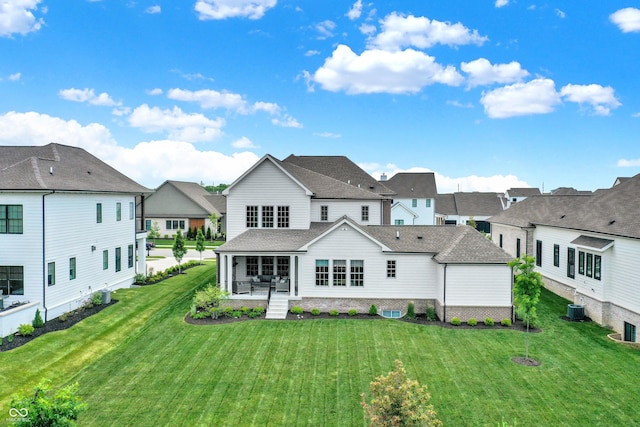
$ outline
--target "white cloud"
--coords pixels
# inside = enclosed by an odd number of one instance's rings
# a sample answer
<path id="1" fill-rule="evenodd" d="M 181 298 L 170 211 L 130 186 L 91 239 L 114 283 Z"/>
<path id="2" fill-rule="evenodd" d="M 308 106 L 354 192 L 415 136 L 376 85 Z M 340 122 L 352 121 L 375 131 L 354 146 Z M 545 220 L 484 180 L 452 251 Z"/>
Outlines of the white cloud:
<path id="1" fill-rule="evenodd" d="M 629 7 L 617 11 L 610 15 L 610 20 L 619 27 L 620 30 L 625 33 L 632 32 L 640 32 L 640 9 Z"/>
<path id="2" fill-rule="evenodd" d="M 327 20 L 324 21 L 317 24 L 316 24 L 315 28 L 320 34 L 319 39 L 324 39 L 328 38 L 333 37 L 333 30 L 335 29 L 336 25 L 333 21 Z"/>
<path id="3" fill-rule="evenodd" d="M 71 88 L 69 89 L 63 89 L 59 91 L 60 98 L 68 101 L 88 103 L 91 105 L 102 106 L 120 106 L 121 103 L 115 101 L 105 92 L 95 95 L 94 89 L 87 89 L 89 88 L 81 89 Z"/>
<path id="4" fill-rule="evenodd" d="M 434 58 L 422 52 L 409 49 L 402 51 L 391 52 L 377 49 L 364 51 L 361 55 L 356 55 L 347 45 L 338 45 L 331 57 L 326 59 L 323 65 L 314 73 L 313 80 L 329 91 L 345 91 L 350 94 L 371 93 L 416 93 L 426 86 L 436 83 L 440 83 L 455 86 L 462 84 L 464 79 L 453 66 L 443 66 L 436 63 Z"/>
<path id="5" fill-rule="evenodd" d="M 309 50 L 305 52 L 304 56 L 308 56 L 306 57 L 318 55 L 321 53 L 319 51 L 315 50 Z"/>
<path id="6" fill-rule="evenodd" d="M 220 92 L 208 89 L 196 91 L 192 91 L 176 88 L 168 90 L 167 95 L 168 99 L 198 103 L 201 107 L 206 109 L 221 108 L 236 111 L 243 114 L 247 113 L 249 109 L 247 102 L 241 95 L 228 92 Z"/>
<path id="7" fill-rule="evenodd" d="M 483 93 L 480 102 L 483 104 L 485 112 L 490 118 L 504 118 L 535 114 L 546 114 L 552 112 L 557 104 L 561 102 L 559 94 L 555 90 L 555 83 L 549 79 L 539 78 L 526 83 L 517 83 L 512 85 L 499 88 Z"/>
<path id="8" fill-rule="evenodd" d="M 527 71 L 522 69 L 520 63 L 513 61 L 507 64 L 491 64 L 486 58 L 480 58 L 470 62 L 462 62 L 460 69 L 469 75 L 468 82 L 468 87 L 473 87 L 483 85 L 488 85 L 496 83 L 509 83 L 520 82 L 525 77 L 529 75 Z"/>
<path id="9" fill-rule="evenodd" d="M 195 113 L 191 114 L 185 113 L 179 108 L 174 106 L 171 110 L 163 110 L 157 107 L 149 107 L 146 103 L 134 109 L 134 110 L 128 118 L 129 124 L 134 127 L 139 128 L 148 133 L 152 133 L 167 132 L 170 139 L 180 140 L 189 142 L 210 141 L 222 136 L 222 128 L 225 124 L 224 119 L 220 118 L 213 120 L 208 118 L 201 114 Z"/>
<path id="10" fill-rule="evenodd" d="M 237 140 L 232 143 L 233 148 L 240 148 L 244 149 L 257 148 L 249 138 L 243 136 Z"/>
<path id="11" fill-rule="evenodd" d="M 508 5 L 509 1 L 510 0 L 496 0 L 495 3 L 495 7 L 498 8 L 503 7 Z"/>
<path id="12" fill-rule="evenodd" d="M 464 104 L 456 100 L 449 100 L 445 102 L 447 103 L 445 104 L 460 108 L 471 109 L 469 108 L 474 108 L 474 106 L 472 103 L 468 103 Z"/>
<path id="13" fill-rule="evenodd" d="M 11 81 L 16 81 L 20 80 L 21 76 L 21 73 L 19 72 L 15 73 L 12 74 L 7 78 Z"/>
<path id="14" fill-rule="evenodd" d="M 605 87 L 596 84 L 584 85 L 578 85 L 568 84 L 561 89 L 560 93 L 566 100 L 581 104 L 589 104 L 593 109 L 594 114 L 608 116 L 611 110 L 617 108 L 622 104 L 616 98 L 612 86 Z"/>
<path id="15" fill-rule="evenodd" d="M 188 142 L 172 140 L 164 140 L 141 142 L 131 148 L 122 147 L 116 142 L 108 129 L 101 124 L 93 123 L 84 126 L 73 120 L 66 120 L 34 112 L 21 113 L 9 112 L 0 116 L 0 144 L 43 145 L 53 142 L 73 146 L 81 147 L 127 176 L 150 188 L 155 188 L 167 179 L 182 180 L 196 182 L 230 183 L 260 159 L 257 155 L 247 150 L 229 155 L 213 151 L 200 151 Z"/>
<path id="16" fill-rule="evenodd" d="M 263 111 L 268 113 L 272 115 L 276 115 L 280 114 L 280 107 L 276 104 L 274 103 L 258 101 L 253 104 L 252 109 L 254 111 Z"/>
<path id="17" fill-rule="evenodd" d="M 154 96 L 163 94 L 163 90 L 159 88 L 155 88 L 146 91 L 147 94 L 150 95 Z"/>
<path id="18" fill-rule="evenodd" d="M 16 33 L 24 35 L 30 32 L 37 31 L 41 28 L 44 23 L 43 18 L 36 18 L 33 12 L 38 10 L 38 5 L 42 0 L 13 0 L 11 1 L 4 1 L 0 2 L 0 37 L 10 37 Z M 41 11 L 46 13 L 46 10 Z"/>
<path id="19" fill-rule="evenodd" d="M 283 115 L 285 116 L 279 117 L 275 117 L 271 120 L 273 124 L 279 126 L 289 128 L 303 128 L 303 125 L 294 118 L 287 114 Z"/>
<path id="20" fill-rule="evenodd" d="M 640 117 L 640 112 L 636 112 L 638 113 L 634 113 L 633 112 L 632 117 Z"/>
<path id="21" fill-rule="evenodd" d="M 373 25 L 365 23 L 364 23 L 359 26 L 359 28 L 360 32 L 365 35 L 370 35 L 376 32 L 377 30 L 377 28 Z"/>
<path id="22" fill-rule="evenodd" d="M 343 135 L 330 132 L 322 132 L 318 133 L 313 133 L 314 136 L 318 136 L 323 138 L 327 138 L 336 139 L 343 137 L 341 136 Z"/>
<path id="23" fill-rule="evenodd" d="M 354 20 L 359 18 L 361 16 L 363 3 L 362 5 L 362 0 L 357 0 L 352 6 L 351 8 L 346 15 L 350 20 Z"/>
<path id="24" fill-rule="evenodd" d="M 563 19 L 566 18 L 566 13 L 563 11 L 559 9 L 555 9 L 555 12 L 558 17 Z"/>
<path id="25" fill-rule="evenodd" d="M 219 20 L 237 17 L 253 19 L 261 19 L 267 11 L 276 6 L 277 0 L 198 0 L 194 8 L 198 15 L 199 20 Z"/>
<path id="26" fill-rule="evenodd" d="M 617 165 L 619 167 L 636 167 L 640 166 L 640 159 L 622 159 L 618 160 Z"/>
<path id="27" fill-rule="evenodd" d="M 438 44 L 453 46 L 472 44 L 481 45 L 489 38 L 480 35 L 476 30 L 471 31 L 460 23 L 452 24 L 448 22 L 442 22 L 435 20 L 430 20 L 426 17 L 404 16 L 392 13 L 380 21 L 382 29 L 380 33 L 370 40 L 370 47 L 393 51 L 412 46 L 422 49 L 428 48 Z"/>
<path id="28" fill-rule="evenodd" d="M 161 13 L 161 6 L 157 5 L 155 5 L 148 7 L 145 11 L 145 13 L 150 14 L 157 14 Z"/>

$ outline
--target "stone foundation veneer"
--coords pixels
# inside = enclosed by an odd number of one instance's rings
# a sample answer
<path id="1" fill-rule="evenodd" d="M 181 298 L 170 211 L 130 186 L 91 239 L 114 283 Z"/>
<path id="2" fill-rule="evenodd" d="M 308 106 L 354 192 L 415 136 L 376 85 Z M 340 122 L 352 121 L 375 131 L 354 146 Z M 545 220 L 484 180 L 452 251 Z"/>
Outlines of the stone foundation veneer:
<path id="1" fill-rule="evenodd" d="M 571 303 L 583 305 L 585 309 L 585 316 L 589 317 L 592 321 L 596 322 L 619 333 L 624 333 L 624 322 L 636 325 L 636 330 L 640 330 L 640 314 L 634 312 L 609 302 L 603 302 L 582 293 L 578 292 L 572 287 L 543 276 L 544 286 L 552 292 L 566 299 Z M 636 342 L 640 338 L 636 335 Z"/>
<path id="2" fill-rule="evenodd" d="M 367 314 L 373 303 L 376 307 L 379 314 L 383 310 L 400 310 L 403 315 L 407 312 L 407 307 L 409 302 L 414 302 L 414 309 L 416 314 L 424 314 L 428 306 L 434 306 L 434 300 L 387 299 L 337 298 L 303 298 L 300 300 L 293 300 L 289 301 L 289 308 L 296 306 L 302 307 L 305 311 L 309 312 L 315 308 L 319 309 L 322 313 L 327 313 L 332 310 L 336 310 L 341 313 L 345 313 L 354 308 L 358 313 Z"/>

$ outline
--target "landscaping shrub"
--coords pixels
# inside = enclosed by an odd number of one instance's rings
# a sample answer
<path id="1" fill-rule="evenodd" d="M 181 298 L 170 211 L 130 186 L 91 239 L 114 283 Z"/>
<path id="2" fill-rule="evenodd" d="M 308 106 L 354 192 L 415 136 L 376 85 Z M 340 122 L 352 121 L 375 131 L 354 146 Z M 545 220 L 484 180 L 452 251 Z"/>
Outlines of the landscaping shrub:
<path id="1" fill-rule="evenodd" d="M 12 343 L 14 338 L 14 334 L 10 334 L 7 338 L 8 343 Z"/>
<path id="2" fill-rule="evenodd" d="M 240 318 L 242 316 L 242 312 L 239 310 L 234 310 L 232 313 L 232 317 L 235 318 Z"/>
<path id="3" fill-rule="evenodd" d="M 192 319 L 202 319 L 206 317 L 209 317 L 210 315 L 211 314 L 206 311 L 200 311 L 202 312 L 198 312 L 191 314 Z"/>
<path id="4" fill-rule="evenodd" d="M 505 318 L 501 320 L 501 325 L 503 326 L 510 327 L 511 325 L 511 320 L 507 318 Z"/>
<path id="5" fill-rule="evenodd" d="M 454 326 L 460 326 L 461 324 L 461 320 L 459 318 L 455 317 L 453 319 L 452 317 L 451 324 Z"/>
<path id="6" fill-rule="evenodd" d="M 351 309 L 347 311 L 349 316 L 354 316 L 358 314 L 356 309 Z"/>
<path id="7" fill-rule="evenodd" d="M 247 313 L 247 316 L 252 319 L 260 316 L 261 314 L 257 312 L 252 310 Z"/>
<path id="8" fill-rule="evenodd" d="M 32 325 L 35 328 L 40 328 L 44 326 L 44 322 L 41 315 L 39 308 L 38 308 L 35 313 L 35 315 Z"/>
<path id="9" fill-rule="evenodd" d="M 32 335 L 34 331 L 34 327 L 32 325 L 28 324 L 20 324 L 18 328 L 18 332 L 23 336 L 28 336 Z"/>
<path id="10" fill-rule="evenodd" d="M 95 292 L 97 293 L 93 293 L 91 297 L 91 301 L 94 306 L 98 306 L 102 304 L 102 293 L 100 292 Z"/>
<path id="11" fill-rule="evenodd" d="M 487 326 L 494 326 L 494 319 L 487 317 L 486 319 L 485 317 L 484 324 Z"/>
<path id="12" fill-rule="evenodd" d="M 222 308 L 222 314 L 226 316 L 227 317 L 232 317 L 233 309 L 233 307 L 229 306 Z"/>
<path id="13" fill-rule="evenodd" d="M 426 314 L 427 320 L 431 321 L 435 321 L 436 319 L 436 317 L 435 308 L 430 306 L 427 308 Z"/>
<path id="14" fill-rule="evenodd" d="M 254 307 L 252 311 L 255 313 L 259 314 L 257 315 L 261 315 L 265 312 L 265 308 L 261 306 L 256 306 L 258 307 Z"/>
<path id="15" fill-rule="evenodd" d="M 80 413 L 86 411 L 87 406 L 78 395 L 78 382 L 57 390 L 51 390 L 50 381 L 46 379 L 42 379 L 34 389 L 33 395 L 25 395 L 21 393 L 14 396 L 11 402 L 11 408 L 19 408 L 24 411 L 24 415 L 20 414 L 23 418 L 17 421 L 16 426 L 74 426 L 77 419 Z"/>
<path id="16" fill-rule="evenodd" d="M 413 302 L 409 302 L 407 306 L 407 312 L 405 316 L 406 318 L 411 319 L 415 319 L 416 315 L 415 314 L 415 305 Z"/>
<path id="17" fill-rule="evenodd" d="M 291 313 L 294 314 L 298 315 L 303 314 L 303 310 L 302 307 L 298 306 L 293 306 L 290 310 Z"/>
<path id="18" fill-rule="evenodd" d="M 58 318 L 60 322 L 66 322 L 64 321 L 68 320 L 68 316 L 71 314 L 69 312 L 65 312 L 60 316 Z"/>
<path id="19" fill-rule="evenodd" d="M 321 313 L 320 309 L 316 308 L 314 308 L 311 310 L 311 314 L 315 316 L 317 316 L 321 314 Z"/>
<path id="20" fill-rule="evenodd" d="M 339 316 L 339 314 L 338 310 L 334 310 L 336 309 L 332 310 L 329 313 L 330 316 Z"/>
<path id="21" fill-rule="evenodd" d="M 243 314 L 247 314 L 252 310 L 248 307 L 244 306 L 240 307 L 239 309 L 242 313 Z"/>
<path id="22" fill-rule="evenodd" d="M 368 315 L 369 314 L 370 316 L 374 316 L 378 314 L 378 311 L 376 305 L 372 304 L 369 309 Z"/>
<path id="23" fill-rule="evenodd" d="M 211 307 L 219 307 L 221 302 L 229 298 L 229 293 L 220 289 L 219 287 L 212 284 L 208 284 L 205 288 L 197 291 L 194 296 L 193 303 L 195 303 L 197 309 L 207 310 Z"/>
<path id="24" fill-rule="evenodd" d="M 136 285 L 140 285 L 145 283 L 147 279 L 147 277 L 143 274 L 139 273 L 134 276 L 134 284 Z M 150 269 L 150 272 L 152 272 L 152 269 Z"/>
<path id="25" fill-rule="evenodd" d="M 472 326 L 476 326 L 477 324 L 477 320 L 475 318 L 471 318 L 467 320 L 467 325 Z"/>

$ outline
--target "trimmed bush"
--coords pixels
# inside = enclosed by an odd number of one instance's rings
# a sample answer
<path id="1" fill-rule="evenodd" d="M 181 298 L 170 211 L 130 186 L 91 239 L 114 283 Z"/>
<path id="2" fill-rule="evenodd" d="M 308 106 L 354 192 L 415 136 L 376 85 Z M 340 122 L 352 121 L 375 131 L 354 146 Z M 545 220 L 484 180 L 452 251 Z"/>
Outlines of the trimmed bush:
<path id="1" fill-rule="evenodd" d="M 348 310 L 347 314 L 350 316 L 354 316 L 358 314 L 356 309 L 351 309 L 349 310 Z"/>
<path id="2" fill-rule="evenodd" d="M 35 329 L 32 325 L 28 324 L 20 324 L 18 328 L 18 332 L 23 336 L 31 336 L 33 333 Z"/>
<path id="3" fill-rule="evenodd" d="M 7 338 L 8 343 L 12 343 L 14 338 L 14 334 L 10 334 Z"/>
<path id="4" fill-rule="evenodd" d="M 98 306 L 102 304 L 102 293 L 100 292 L 95 292 L 97 293 L 93 293 L 91 297 L 91 302 L 94 306 Z"/>
<path id="5" fill-rule="evenodd" d="M 368 315 L 369 314 L 370 316 L 374 316 L 378 314 L 378 311 L 376 305 L 372 304 L 369 309 Z"/>
<path id="6" fill-rule="evenodd" d="M 507 318 L 505 318 L 501 320 L 501 325 L 503 326 L 510 327 L 511 325 L 511 320 Z"/>
<path id="7" fill-rule="evenodd" d="M 243 306 L 238 309 L 244 314 L 248 314 L 251 310 L 251 309 L 245 306 Z"/>
<path id="8" fill-rule="evenodd" d="M 229 306 L 222 308 L 222 314 L 228 317 L 232 317 L 233 309 L 233 307 Z"/>
<path id="9" fill-rule="evenodd" d="M 39 308 L 38 308 L 35 313 L 35 315 L 32 325 L 35 328 L 40 328 L 44 326 L 44 322 L 41 315 Z"/>
<path id="10" fill-rule="evenodd" d="M 232 317 L 235 318 L 240 318 L 242 316 L 242 312 L 239 310 L 234 310 L 232 313 Z"/>
<path id="11" fill-rule="evenodd" d="M 475 318 L 471 318 L 467 320 L 467 325 L 472 326 L 476 326 L 477 324 L 477 320 Z"/>
<path id="12" fill-rule="evenodd" d="M 247 314 L 248 317 L 252 319 L 260 316 L 262 314 L 255 311 L 249 311 Z"/>
<path id="13" fill-rule="evenodd" d="M 430 306 L 428 308 L 427 306 L 426 314 L 427 320 L 431 321 L 435 321 L 436 319 L 436 317 L 435 308 Z"/>
<path id="14" fill-rule="evenodd" d="M 316 308 L 314 308 L 311 310 L 311 314 L 315 316 L 317 316 L 321 314 L 321 313 L 320 309 Z"/>
<path id="15" fill-rule="evenodd" d="M 303 308 L 299 306 L 293 306 L 290 310 L 291 313 L 294 314 L 298 315 L 303 314 Z"/>
<path id="16" fill-rule="evenodd" d="M 64 322 L 68 320 L 68 316 L 71 314 L 69 312 L 65 312 L 60 316 L 58 318 L 60 322 Z"/>
<path id="17" fill-rule="evenodd" d="M 261 306 L 256 306 L 258 307 L 254 307 L 252 311 L 253 312 L 259 315 L 261 315 L 265 312 L 265 308 Z"/>
<path id="18" fill-rule="evenodd" d="M 461 320 L 459 318 L 455 317 L 453 319 L 452 317 L 451 324 L 454 326 L 460 326 L 461 324 Z"/>
<path id="19" fill-rule="evenodd" d="M 334 310 L 336 309 L 332 310 L 329 313 L 330 316 L 339 316 L 339 314 L 338 310 Z"/>
<path id="20" fill-rule="evenodd" d="M 494 326 L 494 319 L 487 317 L 486 319 L 485 317 L 484 324 L 487 326 Z"/>

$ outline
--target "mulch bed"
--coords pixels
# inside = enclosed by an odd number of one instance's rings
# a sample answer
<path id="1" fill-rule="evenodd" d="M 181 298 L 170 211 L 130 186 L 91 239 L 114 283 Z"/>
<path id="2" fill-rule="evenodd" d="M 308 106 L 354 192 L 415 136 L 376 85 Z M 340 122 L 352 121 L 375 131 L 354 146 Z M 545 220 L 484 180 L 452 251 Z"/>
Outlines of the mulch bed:
<path id="1" fill-rule="evenodd" d="M 522 321 L 517 321 L 510 327 L 503 327 L 499 322 L 492 326 L 486 326 L 483 322 L 479 322 L 476 326 L 470 326 L 463 322 L 460 326 L 455 326 L 448 322 L 436 321 L 429 320 L 423 315 L 417 315 L 415 319 L 402 318 L 396 319 L 386 319 L 429 326 L 438 326 L 443 328 L 456 329 L 508 329 L 522 331 L 526 331 L 526 326 Z M 305 312 L 301 315 L 296 315 L 289 312 L 287 315 L 286 320 L 302 321 L 320 319 L 339 319 L 360 320 L 364 319 L 368 320 L 385 319 L 381 316 L 371 316 L 367 314 L 358 314 L 351 316 L 345 313 L 341 313 L 337 316 L 332 316 L 327 313 L 322 313 L 318 315 L 313 315 L 309 312 Z M 235 318 L 223 316 L 217 319 L 208 318 L 200 319 L 193 319 L 188 312 L 184 319 L 187 323 L 195 325 L 218 325 L 241 322 L 266 320 L 264 316 L 252 319 L 244 315 L 239 318 Z M 530 332 L 535 333 L 540 331 L 540 329 L 531 328 Z"/>
<path id="2" fill-rule="evenodd" d="M 17 333 L 15 334 L 12 342 L 9 342 L 7 337 L 3 338 L 0 348 L 0 352 L 11 350 L 25 344 L 38 337 L 47 333 L 62 330 L 69 328 L 84 319 L 99 312 L 105 308 L 118 302 L 118 301 L 113 298 L 109 304 L 104 304 L 80 311 L 76 310 L 73 315 L 69 315 L 65 321 L 60 321 L 60 319 L 56 318 L 46 322 L 44 326 L 40 328 L 36 328 L 31 336 L 22 336 Z"/>

